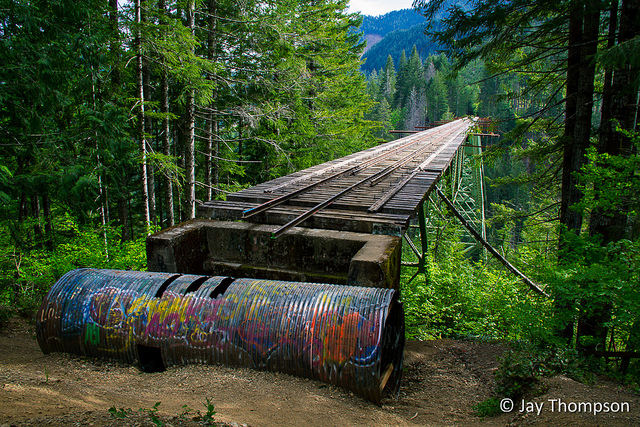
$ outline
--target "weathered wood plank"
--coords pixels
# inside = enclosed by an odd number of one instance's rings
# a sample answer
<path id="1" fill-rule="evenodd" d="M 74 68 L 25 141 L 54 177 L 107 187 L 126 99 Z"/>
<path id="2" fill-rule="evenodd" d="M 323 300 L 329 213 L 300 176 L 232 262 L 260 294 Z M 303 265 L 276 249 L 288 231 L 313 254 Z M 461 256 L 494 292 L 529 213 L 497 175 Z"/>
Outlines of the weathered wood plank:
<path id="1" fill-rule="evenodd" d="M 229 195 L 226 202 L 207 202 L 199 208 L 197 216 L 222 219 L 238 219 L 242 217 L 242 212 L 301 189 L 295 197 L 281 199 L 283 204 L 269 207 L 266 211 L 257 214 L 250 221 L 282 225 L 313 207 L 319 205 L 368 177 L 372 178 L 339 197 L 303 223 L 303 226 L 338 229 L 374 230 L 374 226 L 403 228 L 417 212 L 418 207 L 451 164 L 459 148 L 464 142 L 471 123 L 467 120 L 458 120 L 444 125 L 356 153 L 269 181 Z M 374 212 L 366 212 L 381 199 L 385 199 Z M 333 179 L 326 181 L 327 176 L 338 175 Z M 314 187 L 305 187 L 326 180 Z M 372 179 L 381 176 L 379 180 Z"/>

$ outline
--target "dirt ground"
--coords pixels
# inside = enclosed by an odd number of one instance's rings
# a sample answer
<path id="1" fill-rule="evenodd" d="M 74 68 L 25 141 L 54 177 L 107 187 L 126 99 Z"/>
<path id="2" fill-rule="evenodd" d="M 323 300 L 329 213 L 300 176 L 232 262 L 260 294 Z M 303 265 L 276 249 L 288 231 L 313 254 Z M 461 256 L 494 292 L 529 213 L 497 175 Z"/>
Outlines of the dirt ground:
<path id="1" fill-rule="evenodd" d="M 157 409 L 158 423 L 168 426 L 195 426 L 203 423 L 191 420 L 196 410 L 206 412 L 204 405 L 208 397 L 215 406 L 215 421 L 232 426 L 492 426 L 640 426 L 640 397 L 619 384 L 600 378 L 588 386 L 561 376 L 544 380 L 545 394 L 525 402 L 525 411 L 521 411 L 522 402 L 515 402 L 513 412 L 481 419 L 474 415 L 473 406 L 492 396 L 494 372 L 499 363 L 497 359 L 506 349 L 497 344 L 455 340 L 417 341 L 408 342 L 405 351 L 405 369 L 398 397 L 386 396 L 380 408 L 349 392 L 330 385 L 282 374 L 217 366 L 194 365 L 173 367 L 162 373 L 141 373 L 136 367 L 64 354 L 43 355 L 38 346 L 32 325 L 23 320 L 12 320 L 0 333 L 0 426 L 154 426 L 149 413 L 157 402 L 161 402 Z M 610 409 L 608 413 L 585 413 L 586 404 L 607 403 Z M 108 412 L 109 408 L 124 409 L 123 418 L 117 420 Z M 181 416 L 187 408 L 192 408 L 189 416 Z"/>

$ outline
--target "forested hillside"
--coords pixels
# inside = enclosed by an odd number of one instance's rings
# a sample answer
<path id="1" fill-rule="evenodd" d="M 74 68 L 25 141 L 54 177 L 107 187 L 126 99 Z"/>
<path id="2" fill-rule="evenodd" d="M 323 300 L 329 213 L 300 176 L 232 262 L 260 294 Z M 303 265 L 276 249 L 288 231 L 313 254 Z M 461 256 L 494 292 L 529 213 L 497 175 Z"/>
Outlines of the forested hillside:
<path id="1" fill-rule="evenodd" d="M 425 17 L 412 9 L 403 9 L 390 12 L 386 14 L 378 16 L 374 16 L 364 15 L 362 25 L 358 28 L 365 34 L 375 34 L 382 37 L 394 31 L 409 29 L 417 25 L 424 25 L 426 21 Z"/>
<path id="2" fill-rule="evenodd" d="M 491 86 L 481 81 L 486 75 L 484 66 L 480 63 L 469 65 L 455 77 L 451 75 L 453 65 L 445 55 L 430 55 L 423 59 L 415 45 L 407 58 L 405 51 L 401 51 L 400 59 L 397 65 L 390 54 L 381 70 L 373 70 L 368 78 L 368 92 L 377 103 L 367 117 L 383 125 L 376 133 L 379 138 L 388 139 L 392 136 L 387 132 L 392 129 L 415 130 L 417 126 L 424 126 L 436 121 L 450 119 L 467 115 L 491 116 L 494 94 Z"/>
<path id="3" fill-rule="evenodd" d="M 439 48 L 438 44 L 434 43 L 424 32 L 425 23 L 424 22 L 407 29 L 394 30 L 385 35 L 385 37 L 371 47 L 367 44 L 368 49 L 363 56 L 364 63 L 362 64 L 361 68 L 364 73 L 369 74 L 374 70 L 378 70 L 384 67 L 388 56 L 391 55 L 395 64 L 399 63 L 402 50 L 409 53 L 415 45 L 421 57 L 426 57 L 431 54 L 436 54 Z"/>
<path id="4" fill-rule="evenodd" d="M 446 0 L 441 9 L 428 20 L 415 9 L 406 9 L 390 12 L 384 15 L 374 17 L 363 15 L 363 21 L 359 29 L 367 43 L 363 57 L 365 61 L 361 68 L 367 76 L 371 71 L 382 69 L 389 54 L 397 65 L 402 51 L 410 52 L 414 45 L 423 59 L 432 54 L 437 54 L 441 46 L 425 33 L 426 26 L 431 26 L 435 29 L 440 27 L 440 21 L 448 15 L 448 9 L 455 4 L 463 10 L 469 9 L 469 2 L 457 0 Z"/>
<path id="5" fill-rule="evenodd" d="M 420 33 L 424 27 L 424 17 L 411 9 L 403 9 L 405 10 L 394 11 L 378 16 L 372 16 L 364 15 L 361 26 L 353 31 L 359 32 L 362 36 L 362 40 L 366 42 L 364 53 L 365 54 L 378 43 L 382 41 L 390 32 L 408 30 L 412 28 L 420 28 Z"/>

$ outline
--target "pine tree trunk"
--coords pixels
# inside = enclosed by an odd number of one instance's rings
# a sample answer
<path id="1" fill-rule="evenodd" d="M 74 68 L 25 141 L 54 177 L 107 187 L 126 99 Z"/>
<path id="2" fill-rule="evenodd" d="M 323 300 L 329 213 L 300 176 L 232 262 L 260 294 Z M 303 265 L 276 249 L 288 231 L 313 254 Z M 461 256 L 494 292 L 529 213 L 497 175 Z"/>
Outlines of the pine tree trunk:
<path id="1" fill-rule="evenodd" d="M 175 135 L 177 145 L 176 152 L 181 154 L 177 160 L 179 168 L 185 170 L 186 166 L 185 160 L 187 133 L 186 114 L 183 114 L 176 128 Z M 179 202 L 177 205 L 177 209 L 178 209 L 176 222 L 181 222 L 185 220 L 185 205 L 186 207 L 185 198 L 185 188 L 183 185 L 182 191 L 178 191 L 178 198 Z"/>
<path id="2" fill-rule="evenodd" d="M 611 113 L 613 98 L 612 87 L 613 69 L 606 69 L 604 77 L 604 82 L 602 100 L 602 107 L 598 152 L 604 152 L 607 142 L 611 139 L 611 135 L 613 131 L 613 127 L 611 123 L 612 114 Z M 617 27 L 618 7 L 619 7 L 618 0 L 612 0 L 609 13 L 610 14 L 608 34 L 607 50 L 615 46 L 616 40 Z"/>
<path id="3" fill-rule="evenodd" d="M 20 193 L 20 199 L 18 209 L 18 222 L 21 223 L 26 219 L 28 214 L 27 205 L 27 196 L 26 192 L 22 191 Z"/>
<path id="4" fill-rule="evenodd" d="M 35 240 L 34 241 L 35 244 L 39 244 L 41 240 L 42 234 L 42 230 L 40 214 L 40 208 L 39 197 L 37 193 L 31 194 L 31 211 L 32 209 L 31 215 L 35 220 L 33 227 Z"/>
<path id="5" fill-rule="evenodd" d="M 161 72 L 161 102 L 162 124 L 162 128 L 160 132 L 162 143 L 163 154 L 167 157 L 171 155 L 170 135 L 171 135 L 169 112 L 169 82 L 167 69 L 163 68 Z M 175 223 L 172 178 L 168 172 L 164 177 L 164 197 L 166 212 L 166 226 L 173 226 Z M 161 15 L 166 15 L 168 12 L 165 0 L 159 0 L 158 7 Z"/>
<path id="6" fill-rule="evenodd" d="M 100 201 L 100 215 L 103 237 L 105 252 L 106 259 L 110 258 L 109 257 L 108 248 L 107 223 L 108 223 L 106 209 L 106 195 L 104 189 L 101 172 L 98 176 L 99 197 Z M 100 168 L 100 160 L 98 155 L 97 157 L 97 163 Z"/>
<path id="7" fill-rule="evenodd" d="M 217 159 L 212 159 L 213 151 L 214 139 L 217 139 L 217 134 L 213 133 L 216 127 L 214 124 L 215 118 L 213 111 L 209 111 L 207 119 L 207 129 L 205 154 L 205 174 L 206 196 L 207 201 L 212 200 L 215 193 L 213 191 L 213 177 L 217 172 Z M 207 59 L 212 62 L 214 61 L 215 43 L 215 35 L 217 20 L 216 14 L 217 12 L 217 0 L 209 0 L 208 5 L 208 10 L 209 18 L 208 22 Z M 207 77 L 211 79 L 212 75 Z"/>
<path id="8" fill-rule="evenodd" d="M 600 11 L 595 0 L 586 2 L 575 0 L 570 7 L 568 59 L 565 123 L 565 135 L 561 205 L 561 224 L 565 225 L 568 230 L 579 233 L 582 226 L 582 213 L 569 209 L 582 199 L 582 194 L 577 185 L 575 174 L 586 162 L 586 153 L 590 140 L 594 90 L 595 64 L 592 60 L 597 50 L 598 28 Z"/>
<path id="9" fill-rule="evenodd" d="M 618 120 L 622 128 L 629 130 L 636 130 L 638 106 L 638 96 L 639 84 L 637 79 L 640 68 L 629 61 L 626 65 L 615 70 L 612 84 L 613 96 L 614 101 L 612 111 L 613 118 Z M 621 6 L 619 35 L 618 43 L 628 42 L 640 35 L 640 0 L 623 0 Z M 632 144 L 631 139 L 617 132 L 612 145 L 612 149 L 623 155 L 631 155 Z"/>
<path id="10" fill-rule="evenodd" d="M 109 18 L 112 34 L 110 49 L 114 59 L 114 66 L 111 75 L 111 80 L 114 88 L 119 88 L 121 80 L 119 62 L 119 38 L 118 15 L 118 0 L 109 0 Z"/>
<path id="11" fill-rule="evenodd" d="M 49 197 L 48 192 L 44 192 L 42 196 L 42 205 L 43 213 L 45 221 L 45 232 L 51 240 L 51 234 L 53 231 L 51 212 L 50 198 Z"/>
<path id="12" fill-rule="evenodd" d="M 604 78 L 601 119 L 598 149 L 598 153 L 612 153 L 617 151 L 613 142 L 615 129 L 612 121 L 613 117 L 613 69 L 606 69 Z M 605 243 L 615 238 L 609 235 L 608 231 L 612 229 L 612 223 L 620 223 L 624 217 L 625 222 L 627 217 L 617 212 L 609 212 L 618 218 L 609 216 L 599 208 L 595 208 L 591 213 L 590 218 L 590 226 L 589 231 L 591 236 L 602 235 Z M 618 9 L 619 5 L 617 0 L 613 0 L 610 9 L 610 13 L 607 48 L 610 49 L 615 46 L 616 40 Z"/>
<path id="13" fill-rule="evenodd" d="M 627 64 L 606 73 L 610 80 L 605 79 L 600 141 L 598 151 L 614 156 L 630 156 L 632 147 L 631 139 L 616 131 L 615 126 L 619 125 L 625 130 L 633 130 L 636 122 L 636 108 L 631 108 L 637 101 L 638 85 L 633 76 L 638 76 L 640 69 Z M 604 212 L 598 208 L 592 212 L 590 228 L 590 235 L 601 235 L 604 243 L 615 241 L 625 238 L 629 238 L 630 228 L 627 224 L 628 216 L 623 212 L 628 212 L 629 208 L 624 208 L 619 211 L 615 210 Z M 640 0 L 623 0 L 620 12 L 620 23 L 618 43 L 629 41 L 640 34 L 638 23 L 640 16 Z M 609 47 L 613 46 L 611 39 L 615 33 L 615 23 L 610 31 Z M 612 22 L 617 15 L 612 9 Z"/>
<path id="14" fill-rule="evenodd" d="M 110 28 L 112 35 L 109 48 L 112 56 L 114 65 L 111 74 L 111 92 L 115 98 L 120 93 L 121 85 L 120 60 L 120 38 L 118 22 L 118 0 L 109 0 L 109 16 Z M 121 237 L 123 241 L 131 239 L 128 233 L 128 222 L 125 216 L 121 215 L 120 209 L 122 204 L 120 199 L 117 199 L 118 218 L 123 231 Z M 104 202 L 104 215 L 105 223 L 109 224 L 109 210 L 108 199 L 105 186 Z M 116 177 L 116 179 L 122 179 L 122 177 Z"/>
<path id="15" fill-rule="evenodd" d="M 186 103 L 186 127 L 185 156 L 186 179 L 185 198 L 185 214 L 187 219 L 191 219 L 195 218 L 195 113 L 194 90 L 189 88 Z M 194 22 L 195 10 L 195 5 L 194 0 L 190 0 L 188 4 L 187 17 L 187 26 L 190 30 L 194 35 L 195 20 Z"/>
<path id="16" fill-rule="evenodd" d="M 207 134 L 206 139 L 204 165 L 205 163 L 205 177 L 206 197 L 206 201 L 209 201 L 213 199 L 212 182 L 212 170 L 213 140 L 213 122 L 214 120 L 213 113 L 209 113 L 207 120 L 207 126 L 206 130 Z"/>
<path id="17" fill-rule="evenodd" d="M 137 99 L 139 103 L 138 124 L 138 132 L 139 144 L 141 155 L 141 176 L 143 215 L 145 234 L 150 235 L 150 223 L 149 200 L 147 170 L 147 144 L 145 132 L 145 111 L 143 59 L 141 29 L 136 29 L 136 43 L 137 53 L 136 57 L 137 93 Z M 135 0 L 135 21 L 138 26 L 141 25 L 141 17 L 142 13 L 141 0 Z"/>
<path id="18" fill-rule="evenodd" d="M 605 93 L 603 97 L 603 110 L 601 124 L 602 131 L 598 151 L 614 156 L 631 156 L 632 140 L 614 129 L 616 123 L 626 130 L 633 130 L 636 124 L 636 117 L 638 84 L 635 77 L 640 73 L 640 69 L 628 63 L 613 70 L 613 75 L 610 79 L 610 86 L 605 79 Z M 627 222 L 628 217 L 625 213 L 630 211 L 629 207 L 624 200 L 621 211 L 614 210 L 604 211 L 596 208 L 591 214 L 590 235 L 602 235 L 604 244 L 629 237 L 630 232 Z M 640 34 L 640 0 L 623 0 L 620 9 L 620 25 L 617 42 L 622 43 L 632 39 Z M 611 319 L 612 304 L 604 304 L 598 306 L 590 316 L 585 318 L 586 327 L 581 328 L 586 336 L 595 336 L 600 343 L 605 340 L 609 329 L 602 326 Z M 635 321 L 626 343 L 626 351 L 637 351 L 640 347 L 640 322 Z M 611 9 L 611 19 L 610 38 L 615 32 L 616 1 Z M 629 365 L 629 358 L 623 359 L 621 368 L 623 373 Z M 612 47 L 612 39 L 609 39 L 609 47 Z M 636 108 L 629 108 L 635 104 Z"/>
<path id="19" fill-rule="evenodd" d="M 582 199 L 582 193 L 577 185 L 575 174 L 586 162 L 586 152 L 589 142 L 593 102 L 594 66 L 591 62 L 592 56 L 596 53 L 599 17 L 599 10 L 591 11 L 595 0 L 584 2 L 580 0 L 573 0 L 570 5 L 569 16 L 568 65 L 566 81 L 565 129 L 564 133 L 563 170 L 561 192 L 560 222 L 570 232 L 579 234 L 582 227 L 582 213 L 570 208 Z M 574 327 L 573 322 L 561 326 L 558 335 L 568 341 L 572 340 Z M 573 303 L 559 298 L 556 302 L 558 312 L 569 312 Z M 559 260 L 562 264 L 562 250 L 566 248 L 564 238 L 561 234 L 559 244 L 560 251 Z M 595 22 L 586 22 L 595 16 Z"/>
<path id="20" fill-rule="evenodd" d="M 582 33 L 583 25 L 583 7 L 580 0 L 574 0 L 570 6 L 568 52 L 566 86 L 565 126 L 564 135 L 563 168 L 561 194 L 560 223 L 565 225 L 567 229 L 576 233 L 580 230 L 582 222 L 582 216 L 568 209 L 580 200 L 580 193 L 577 187 L 573 173 L 576 169 L 576 161 L 581 164 L 580 158 L 585 154 L 580 152 L 575 140 L 575 132 L 577 121 L 578 97 L 580 78 Z"/>
<path id="21" fill-rule="evenodd" d="M 580 55 L 579 78 L 576 97 L 576 118 L 574 131 L 572 156 L 569 160 L 570 164 L 571 191 L 568 208 L 581 200 L 583 195 L 577 187 L 575 175 L 586 163 L 586 153 L 590 143 L 594 92 L 595 64 L 594 57 L 597 52 L 597 47 L 599 32 L 600 12 L 598 0 L 583 1 L 584 9 L 580 14 L 583 22 L 583 27 L 580 48 Z M 604 348 L 608 329 L 604 324 L 610 319 L 610 308 L 609 304 L 594 305 L 588 301 L 584 301 L 577 328 L 578 342 L 578 348 L 588 353 L 600 348 Z M 567 217 L 567 228 L 579 234 L 582 224 L 582 216 L 581 212 L 569 210 Z"/>
<path id="22" fill-rule="evenodd" d="M 156 225 L 155 183 L 153 163 L 147 163 L 147 175 L 148 187 L 147 185 L 150 222 L 150 224 Z M 143 70 L 143 92 L 145 103 L 145 105 L 151 105 L 151 69 L 149 61 L 144 55 L 142 64 Z M 153 123 L 151 118 L 147 115 L 145 118 L 144 125 L 146 138 L 152 135 L 153 131 Z M 144 7 L 141 12 L 141 22 L 144 24 L 148 23 L 147 14 Z M 147 142 L 147 152 L 151 147 L 151 138 Z"/>
<path id="23" fill-rule="evenodd" d="M 27 197 L 26 193 L 24 189 L 19 189 L 19 199 L 17 215 L 17 220 L 19 224 L 23 223 L 27 216 Z M 20 176 L 23 172 L 25 164 L 25 159 L 21 156 L 17 156 L 16 159 L 17 166 L 17 170 L 16 174 Z M 18 236 L 16 233 L 16 239 Z"/>
<path id="24" fill-rule="evenodd" d="M 118 198 L 117 206 L 118 208 L 118 214 L 121 225 L 122 223 L 121 240 L 123 242 L 128 241 L 132 239 L 132 236 L 130 232 L 129 214 L 128 203 L 128 199 L 123 196 Z"/>
<path id="25" fill-rule="evenodd" d="M 170 135 L 169 108 L 169 95 L 168 78 L 166 70 L 163 70 L 161 86 L 162 84 L 162 102 L 161 111 L 163 114 L 162 145 L 163 149 L 163 153 L 166 157 L 171 155 Z M 174 200 L 172 181 L 171 175 L 167 173 L 164 178 L 164 196 L 166 211 L 167 225 L 171 226 L 175 225 L 174 206 L 173 198 Z"/>
<path id="26" fill-rule="evenodd" d="M 149 163 L 147 164 L 149 203 L 149 212 L 150 216 L 151 224 L 155 226 L 157 225 L 157 213 L 155 187 L 155 173 L 153 163 Z"/>
<path id="27" fill-rule="evenodd" d="M 212 184 L 216 187 L 215 194 L 218 194 L 219 178 L 220 171 L 219 166 L 219 160 L 220 154 L 219 150 L 220 142 L 219 138 L 216 138 L 214 142 L 213 149 L 213 153 L 215 157 L 213 159 L 213 171 Z M 213 129 L 214 135 L 218 135 L 218 124 L 215 120 L 213 124 Z"/>

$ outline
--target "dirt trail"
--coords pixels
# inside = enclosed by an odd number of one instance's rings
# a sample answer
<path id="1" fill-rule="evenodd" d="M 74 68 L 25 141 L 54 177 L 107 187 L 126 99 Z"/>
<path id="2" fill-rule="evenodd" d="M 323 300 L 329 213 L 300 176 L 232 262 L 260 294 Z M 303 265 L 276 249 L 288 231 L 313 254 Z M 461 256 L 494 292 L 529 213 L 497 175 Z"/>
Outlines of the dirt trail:
<path id="1" fill-rule="evenodd" d="M 530 425 L 640 426 L 640 397 L 620 385 L 602 379 L 588 386 L 563 377 L 545 379 L 545 394 L 532 400 L 545 405 L 539 414 L 519 412 L 520 401 L 513 412 L 482 420 L 474 415 L 472 406 L 492 396 L 493 372 L 498 365 L 497 358 L 506 348 L 496 344 L 449 340 L 408 342 L 405 354 L 405 370 L 398 399 L 386 396 L 380 408 L 349 392 L 330 385 L 282 374 L 217 366 L 196 365 L 173 367 L 162 373 L 144 374 L 135 367 L 65 354 L 43 355 L 36 342 L 32 326 L 17 319 L 0 331 L 0 426 L 46 425 L 55 426 L 153 426 L 149 412 L 156 402 L 161 402 L 157 414 L 165 425 L 180 426 L 203 425 L 179 416 L 185 411 L 184 405 L 204 413 L 207 396 L 215 406 L 215 420 L 229 425 L 270 426 L 520 426 Z M 629 412 L 591 414 L 551 411 L 549 399 L 560 399 L 565 402 L 629 402 Z M 125 418 L 115 419 L 107 412 L 110 407 L 132 409 Z"/>

